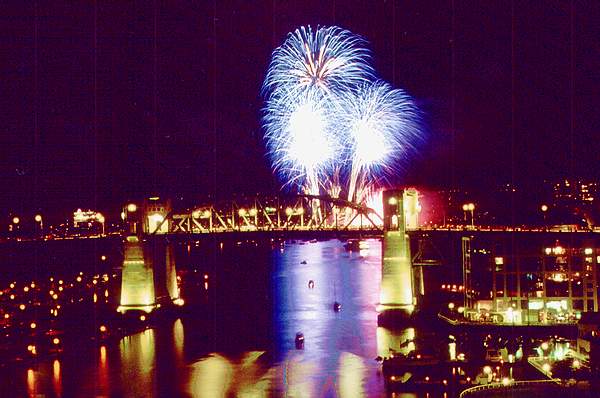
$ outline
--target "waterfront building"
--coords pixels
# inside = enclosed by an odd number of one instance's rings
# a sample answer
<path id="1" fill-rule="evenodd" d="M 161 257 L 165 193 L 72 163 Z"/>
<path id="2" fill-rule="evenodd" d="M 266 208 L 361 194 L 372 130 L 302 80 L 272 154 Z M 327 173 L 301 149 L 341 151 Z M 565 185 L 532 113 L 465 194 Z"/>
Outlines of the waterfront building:
<path id="1" fill-rule="evenodd" d="M 73 214 L 72 220 L 73 230 L 72 232 L 76 234 L 86 235 L 90 234 L 103 233 L 105 232 L 105 219 L 103 215 L 97 211 L 77 209 Z"/>
<path id="2" fill-rule="evenodd" d="M 465 317 L 475 321 L 491 321 L 499 323 L 524 324 L 546 324 L 576 322 L 585 312 L 599 312 L 597 270 L 600 264 L 600 249 L 597 240 L 586 234 L 586 238 L 571 234 L 547 234 L 520 232 L 509 233 L 475 237 L 467 236 L 462 238 L 462 255 L 464 286 L 464 297 Z"/>

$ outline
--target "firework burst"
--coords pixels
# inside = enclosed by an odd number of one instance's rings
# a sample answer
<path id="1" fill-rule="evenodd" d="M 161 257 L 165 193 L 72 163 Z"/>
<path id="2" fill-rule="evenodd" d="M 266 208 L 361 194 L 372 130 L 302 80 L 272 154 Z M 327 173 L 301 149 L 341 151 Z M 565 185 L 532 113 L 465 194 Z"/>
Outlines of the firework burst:
<path id="1" fill-rule="evenodd" d="M 272 97 L 270 101 L 270 111 L 266 113 L 264 120 L 265 134 L 268 148 L 272 158 L 274 169 L 284 177 L 288 184 L 297 184 L 303 187 L 307 194 L 319 194 L 321 183 L 335 163 L 335 157 L 339 150 L 332 125 L 333 115 L 332 109 L 322 96 L 307 93 L 292 102 L 288 101 L 288 95 Z"/>
<path id="2" fill-rule="evenodd" d="M 309 26 L 300 28 L 289 34 L 285 42 L 273 52 L 269 69 L 262 89 L 268 98 L 272 95 L 281 95 L 282 90 L 288 98 L 293 100 L 310 90 L 317 90 L 325 94 L 334 94 L 360 84 L 374 77 L 374 72 L 369 62 L 371 57 L 365 41 L 359 36 L 338 27 L 322 27 L 314 30 Z"/>
<path id="3" fill-rule="evenodd" d="M 349 200 L 363 204 L 377 185 L 394 171 L 398 158 L 406 154 L 420 135 L 420 114 L 412 99 L 405 92 L 377 79 L 370 62 L 371 55 L 363 38 L 338 27 L 322 27 L 314 30 L 309 27 L 302 27 L 288 35 L 284 43 L 274 51 L 263 86 L 265 105 L 263 121 L 266 142 L 274 169 L 286 181 L 286 185 L 297 185 L 303 192 L 313 194 L 328 193 L 333 196 L 347 195 Z"/>
<path id="4" fill-rule="evenodd" d="M 402 90 L 393 88 L 386 82 L 380 80 L 361 85 L 355 92 L 343 94 L 340 101 L 344 105 L 338 108 L 341 129 L 343 134 L 339 135 L 345 139 L 346 157 L 346 163 L 350 170 L 348 180 L 348 200 L 362 203 L 366 194 L 372 186 L 393 173 L 397 168 L 397 160 L 414 148 L 414 143 L 419 139 L 421 130 L 420 113 L 411 97 Z"/>

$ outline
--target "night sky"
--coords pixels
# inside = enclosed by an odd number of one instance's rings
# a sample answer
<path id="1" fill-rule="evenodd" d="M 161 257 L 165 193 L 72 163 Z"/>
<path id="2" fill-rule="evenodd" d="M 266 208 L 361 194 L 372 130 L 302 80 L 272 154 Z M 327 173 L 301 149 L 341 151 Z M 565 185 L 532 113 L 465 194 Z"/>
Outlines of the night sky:
<path id="1" fill-rule="evenodd" d="M 428 1 L 247 1 L 185 2 L 164 1 L 114 2 L 13 2 L 0 6 L 0 217 L 39 210 L 59 214 L 81 206 L 115 213 L 127 199 L 156 194 L 193 201 L 212 195 L 227 197 L 246 193 L 278 191 L 282 183 L 272 173 L 265 152 L 260 123 L 262 101 L 259 93 L 272 50 L 283 42 L 288 32 L 302 25 L 338 25 L 364 36 L 370 43 L 379 76 L 414 95 L 427 117 L 427 138 L 418 156 L 407 162 L 395 182 L 440 187 L 487 187 L 513 181 L 521 186 L 570 175 L 598 178 L 600 145 L 600 1 L 514 1 L 514 11 L 510 1 Z"/>

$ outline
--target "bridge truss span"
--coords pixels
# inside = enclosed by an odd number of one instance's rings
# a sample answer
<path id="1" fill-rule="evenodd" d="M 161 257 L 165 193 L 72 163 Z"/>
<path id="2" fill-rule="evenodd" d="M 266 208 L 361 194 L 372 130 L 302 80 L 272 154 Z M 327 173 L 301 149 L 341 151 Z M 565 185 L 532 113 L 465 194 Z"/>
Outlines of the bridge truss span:
<path id="1" fill-rule="evenodd" d="M 382 230 L 382 217 L 373 209 L 337 198 L 311 195 L 280 195 L 269 197 L 256 197 L 202 205 L 183 210 L 173 210 L 166 216 L 161 224 L 152 232 L 159 233 L 208 233 L 258 231 L 316 231 L 339 230 Z M 167 229 L 163 224 L 167 223 Z"/>

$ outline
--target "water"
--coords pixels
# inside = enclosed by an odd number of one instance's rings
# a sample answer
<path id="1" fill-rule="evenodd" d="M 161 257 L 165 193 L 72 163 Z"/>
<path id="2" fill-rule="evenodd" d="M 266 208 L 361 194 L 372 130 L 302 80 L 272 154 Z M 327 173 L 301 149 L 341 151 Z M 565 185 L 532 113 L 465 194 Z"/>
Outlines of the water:
<path id="1" fill-rule="evenodd" d="M 177 246 L 177 266 L 181 277 L 182 291 L 188 305 L 178 319 L 164 319 L 157 327 L 105 344 L 65 342 L 64 352 L 56 357 L 40 356 L 33 363 L 7 364 L 0 368 L 0 396 L 88 397 L 93 396 L 137 397 L 158 396 L 216 397 L 227 396 L 261 397 L 266 396 L 323 397 L 385 396 L 380 367 L 374 358 L 388 347 L 389 332 L 377 326 L 376 304 L 379 298 L 381 243 L 376 240 L 368 241 L 369 249 L 358 253 L 344 251 L 343 242 L 332 240 L 324 242 L 269 243 L 227 242 L 221 248 L 217 242 Z M 294 337 L 298 331 L 305 335 L 304 349 L 296 349 Z M 38 258 L 36 265 L 45 276 L 49 272 Z M 335 300 L 343 305 L 340 312 L 332 311 Z M 314 288 L 308 288 L 309 279 L 314 281 Z"/>

